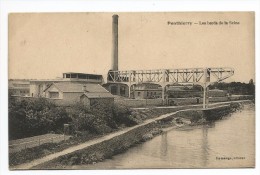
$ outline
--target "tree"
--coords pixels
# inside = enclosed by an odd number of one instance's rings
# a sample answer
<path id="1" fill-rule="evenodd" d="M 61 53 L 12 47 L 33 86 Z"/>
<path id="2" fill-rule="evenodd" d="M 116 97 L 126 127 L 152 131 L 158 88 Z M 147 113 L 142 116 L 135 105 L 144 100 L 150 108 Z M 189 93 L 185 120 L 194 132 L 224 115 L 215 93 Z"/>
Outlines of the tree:
<path id="1" fill-rule="evenodd" d="M 254 79 L 250 79 L 248 86 L 248 93 L 251 95 L 255 95 L 255 86 L 253 80 Z"/>

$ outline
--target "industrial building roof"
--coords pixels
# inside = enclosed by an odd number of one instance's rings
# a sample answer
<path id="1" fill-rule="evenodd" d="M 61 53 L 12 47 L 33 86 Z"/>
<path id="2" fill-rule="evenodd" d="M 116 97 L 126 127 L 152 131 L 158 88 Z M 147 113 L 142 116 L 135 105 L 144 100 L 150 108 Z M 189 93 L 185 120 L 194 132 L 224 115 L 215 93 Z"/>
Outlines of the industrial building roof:
<path id="1" fill-rule="evenodd" d="M 86 84 L 82 84 L 66 82 L 61 82 L 57 83 L 54 83 L 49 87 L 45 89 L 45 91 L 51 87 L 53 85 L 61 91 L 64 92 L 92 92 L 101 93 L 108 92 L 107 90 L 100 85 L 98 84 L 89 84 L 91 83 Z"/>
<path id="2" fill-rule="evenodd" d="M 25 79 L 9 79 L 8 82 L 8 87 L 10 88 L 21 87 L 25 87 L 29 88 L 30 83 L 29 80 Z"/>
<path id="3" fill-rule="evenodd" d="M 101 76 L 103 75 L 98 74 L 94 74 L 86 73 L 72 72 L 65 72 L 62 74 L 77 74 L 86 75 L 90 75 Z"/>

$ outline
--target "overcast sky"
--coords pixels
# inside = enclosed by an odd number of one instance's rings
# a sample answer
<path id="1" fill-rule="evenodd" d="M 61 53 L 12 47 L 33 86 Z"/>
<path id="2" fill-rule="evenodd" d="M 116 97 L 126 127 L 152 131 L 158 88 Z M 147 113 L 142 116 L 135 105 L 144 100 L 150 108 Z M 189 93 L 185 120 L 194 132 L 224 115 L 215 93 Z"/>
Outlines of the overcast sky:
<path id="1" fill-rule="evenodd" d="M 119 16 L 119 70 L 142 69 L 175 68 L 210 67 L 233 67 L 235 70 L 235 75 L 227 81 L 238 81 L 247 82 L 254 77 L 254 13 L 117 13 Z M 16 79 L 43 79 L 61 77 L 63 72 L 78 72 L 87 73 L 106 74 L 111 67 L 112 45 L 112 15 L 115 13 L 28 13 L 24 14 L 9 14 L 9 78 Z M 207 22 L 236 21 L 240 24 L 216 25 L 199 25 L 200 22 Z M 192 25 L 169 25 L 168 22 L 192 22 Z"/>

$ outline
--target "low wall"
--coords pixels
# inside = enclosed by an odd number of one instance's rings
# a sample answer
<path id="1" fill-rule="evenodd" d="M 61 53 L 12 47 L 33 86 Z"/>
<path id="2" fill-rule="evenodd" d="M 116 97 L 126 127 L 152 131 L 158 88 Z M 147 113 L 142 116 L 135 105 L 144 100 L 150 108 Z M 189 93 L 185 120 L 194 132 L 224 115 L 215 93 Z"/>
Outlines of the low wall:
<path id="1" fill-rule="evenodd" d="M 114 155 L 118 154 L 125 151 L 130 147 L 140 142 L 145 134 L 150 133 L 156 126 L 156 122 L 151 122 L 153 123 L 147 123 L 149 124 L 139 126 L 129 131 L 118 136 L 112 138 L 108 140 L 101 142 L 80 150 L 60 157 L 48 162 L 38 166 L 34 167 L 34 169 L 57 169 L 76 164 L 89 164 L 94 162 L 98 162 L 108 158 L 110 158 Z"/>
<path id="2" fill-rule="evenodd" d="M 252 95 L 232 95 L 230 98 L 229 96 L 230 100 L 253 100 L 254 98 L 254 96 Z"/>
<path id="3" fill-rule="evenodd" d="M 212 121 L 221 119 L 222 117 L 228 114 L 232 111 L 230 105 L 226 105 L 224 106 L 218 107 L 202 110 L 203 114 L 203 117 L 208 121 Z M 235 106 L 238 107 L 240 106 Z"/>
<path id="4" fill-rule="evenodd" d="M 118 104 L 130 107 L 136 107 L 153 106 L 162 106 L 163 102 L 162 104 L 162 99 L 160 98 L 156 99 L 115 99 L 115 104 Z"/>
<path id="5" fill-rule="evenodd" d="M 119 104 L 127 106 L 133 108 L 151 106 L 163 106 L 163 103 L 161 98 L 157 98 L 159 99 L 115 99 L 115 104 Z M 169 105 L 167 106 L 178 106 L 185 105 L 202 104 L 203 102 L 203 98 L 169 98 L 167 103 L 167 99 L 165 103 Z M 254 97 L 251 95 L 234 95 L 230 97 L 224 96 L 226 97 L 211 97 L 209 98 L 209 102 L 223 102 L 227 101 L 244 100 L 253 100 Z"/>
<path id="6" fill-rule="evenodd" d="M 168 99 L 168 104 L 169 106 L 176 105 L 178 106 L 183 105 L 198 104 L 202 103 L 202 100 L 204 99 L 200 98 L 172 98 Z"/>

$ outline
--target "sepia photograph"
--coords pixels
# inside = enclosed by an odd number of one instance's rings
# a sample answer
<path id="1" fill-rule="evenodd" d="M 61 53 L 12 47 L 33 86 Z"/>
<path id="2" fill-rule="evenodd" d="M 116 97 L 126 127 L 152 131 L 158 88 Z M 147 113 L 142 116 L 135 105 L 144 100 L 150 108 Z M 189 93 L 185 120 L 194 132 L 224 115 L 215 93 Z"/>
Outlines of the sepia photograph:
<path id="1" fill-rule="evenodd" d="M 255 168 L 255 80 L 255 11 L 232 12 L 228 11 L 222 12 L 94 12 L 8 13 L 8 163 L 10 171 L 27 170 L 49 170 L 161 169 Z"/>

